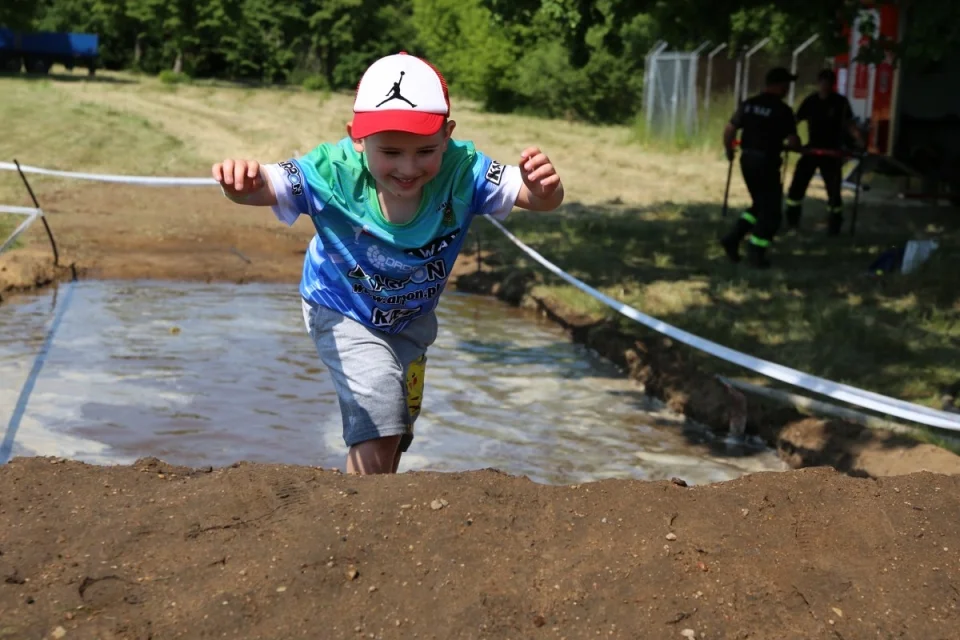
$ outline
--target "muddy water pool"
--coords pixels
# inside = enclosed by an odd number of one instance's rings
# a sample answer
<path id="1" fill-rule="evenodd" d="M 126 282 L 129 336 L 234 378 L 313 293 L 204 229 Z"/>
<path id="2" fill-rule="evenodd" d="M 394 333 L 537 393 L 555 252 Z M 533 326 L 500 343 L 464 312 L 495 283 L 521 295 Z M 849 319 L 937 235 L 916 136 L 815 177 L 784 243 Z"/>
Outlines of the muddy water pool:
<path id="1" fill-rule="evenodd" d="M 223 466 L 239 460 L 302 464 L 342 469 L 345 451 L 335 393 L 304 326 L 295 287 L 259 284 L 244 285 L 114 281 L 82 281 L 9 301 L 0 307 L 0 462 L 17 455 L 54 455 L 100 464 L 126 463 L 152 455 L 175 464 Z M 724 480 L 750 472 L 785 469 L 773 451 L 719 443 L 647 399 L 637 385 L 556 329 L 492 299 L 447 292 L 440 306 L 440 335 L 430 354 L 423 410 L 412 449 L 404 456 L 400 470 L 456 471 L 491 467 L 546 483 L 575 483 L 608 478 L 660 479 L 680 476 L 692 484 Z"/>

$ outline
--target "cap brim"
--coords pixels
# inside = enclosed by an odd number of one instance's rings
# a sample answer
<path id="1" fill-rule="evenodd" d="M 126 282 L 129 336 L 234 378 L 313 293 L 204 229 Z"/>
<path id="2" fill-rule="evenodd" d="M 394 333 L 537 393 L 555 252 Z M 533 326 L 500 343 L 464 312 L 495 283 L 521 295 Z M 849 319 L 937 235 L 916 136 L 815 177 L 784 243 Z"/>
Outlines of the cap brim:
<path id="1" fill-rule="evenodd" d="M 408 110 L 387 110 L 383 111 L 355 113 L 352 124 L 352 135 L 358 139 L 386 131 L 398 131 L 421 135 L 433 135 L 440 130 L 447 116 L 443 114 L 427 113 Z"/>

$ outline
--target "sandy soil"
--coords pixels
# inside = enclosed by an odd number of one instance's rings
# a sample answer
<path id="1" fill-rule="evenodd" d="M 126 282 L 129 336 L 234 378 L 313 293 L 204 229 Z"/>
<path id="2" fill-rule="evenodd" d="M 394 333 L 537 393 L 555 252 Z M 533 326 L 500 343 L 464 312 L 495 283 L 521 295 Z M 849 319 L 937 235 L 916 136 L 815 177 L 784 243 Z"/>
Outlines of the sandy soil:
<path id="1" fill-rule="evenodd" d="M 934 447 L 756 405 L 690 367 L 670 344 L 626 342 L 608 327 L 586 326 L 560 308 L 541 308 L 579 339 L 626 366 L 631 376 L 674 407 L 722 432 L 738 421 L 768 438 L 795 467 L 829 465 L 839 469 L 804 469 L 691 489 L 668 483 L 610 481 L 575 487 L 546 487 L 491 471 L 460 474 L 409 473 L 394 477 L 352 478 L 319 469 L 243 464 L 220 470 L 173 469 L 158 461 L 104 468 L 47 459 L 17 459 L 0 470 L 0 638 L 361 638 L 834 638 L 956 638 L 960 575 L 960 479 L 960 457 Z M 228 206 L 214 189 L 174 190 L 85 185 L 43 197 L 61 252 L 61 267 L 54 269 L 41 225 L 30 230 L 25 247 L 0 258 L 0 296 L 68 277 L 297 282 L 311 228 L 305 220 L 287 230 L 266 211 Z M 489 271 L 459 278 L 459 287 L 530 305 L 523 278 Z M 475 257 L 462 258 L 463 275 L 476 271 Z"/>
<path id="2" fill-rule="evenodd" d="M 924 473 L 878 480 L 854 478 L 826 469 L 755 475 L 720 484 L 687 488 L 668 482 L 607 481 L 572 487 L 545 486 L 490 470 L 453 474 L 418 473 L 360 478 L 314 468 L 241 464 L 225 469 L 189 470 L 145 459 L 129 467 L 100 468 L 48 459 L 15 460 L 0 470 L 0 612 L 0 636 L 7 638 L 303 638 L 765 638 L 956 638 L 960 592 L 960 479 Z"/>

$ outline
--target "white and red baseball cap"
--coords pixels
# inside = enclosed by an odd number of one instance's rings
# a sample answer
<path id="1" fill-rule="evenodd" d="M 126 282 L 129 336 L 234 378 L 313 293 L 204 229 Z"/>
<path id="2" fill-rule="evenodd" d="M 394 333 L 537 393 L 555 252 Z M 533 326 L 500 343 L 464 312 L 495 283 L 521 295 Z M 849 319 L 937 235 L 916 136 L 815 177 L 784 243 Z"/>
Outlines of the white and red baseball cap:
<path id="1" fill-rule="evenodd" d="M 447 85 L 443 77 L 433 65 L 415 56 L 403 52 L 381 58 L 372 64 L 365 72 L 358 85 L 354 106 L 354 117 L 352 123 L 353 138 L 360 139 L 382 131 L 401 131 L 421 135 L 432 135 L 439 130 L 450 113 L 450 105 Z"/>

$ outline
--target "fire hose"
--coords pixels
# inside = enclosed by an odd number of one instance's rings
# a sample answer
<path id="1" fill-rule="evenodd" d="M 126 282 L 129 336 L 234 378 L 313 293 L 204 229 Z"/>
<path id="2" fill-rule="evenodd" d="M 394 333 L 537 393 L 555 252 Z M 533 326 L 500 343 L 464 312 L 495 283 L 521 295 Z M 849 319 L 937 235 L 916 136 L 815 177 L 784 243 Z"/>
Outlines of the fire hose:
<path id="1" fill-rule="evenodd" d="M 863 159 L 869 154 L 865 151 L 855 151 L 847 149 L 832 149 L 809 147 L 802 147 L 798 149 L 792 149 L 784 147 L 781 153 L 788 154 L 792 152 L 802 155 L 821 157 L 829 157 L 841 159 L 848 159 L 855 158 L 859 160 L 856 171 L 856 180 L 854 202 L 850 232 L 852 237 L 855 233 L 861 187 Z M 725 218 L 728 210 L 729 193 L 733 169 L 733 157 L 728 162 L 728 171 L 723 205 L 721 215 Z M 781 191 L 785 182 L 786 164 L 786 158 L 783 158 L 783 175 L 781 179 Z M 734 150 L 740 147 L 740 141 L 736 139 L 733 143 Z"/>

